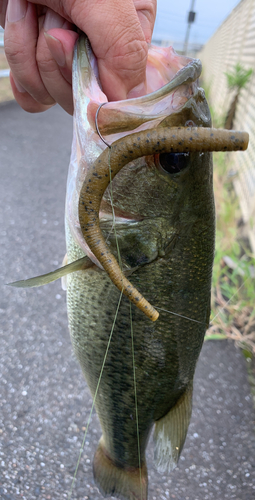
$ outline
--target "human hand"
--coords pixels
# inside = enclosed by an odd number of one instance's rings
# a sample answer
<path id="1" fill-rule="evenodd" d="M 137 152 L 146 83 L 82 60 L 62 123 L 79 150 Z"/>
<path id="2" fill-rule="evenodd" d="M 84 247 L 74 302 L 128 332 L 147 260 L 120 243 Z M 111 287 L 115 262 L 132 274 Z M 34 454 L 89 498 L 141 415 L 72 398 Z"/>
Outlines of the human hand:
<path id="1" fill-rule="evenodd" d="M 118 100 L 145 94 L 145 74 L 148 46 L 151 39 L 156 13 L 156 0 L 62 0 L 31 0 L 0 0 L 0 24 L 5 27 L 5 51 L 11 70 L 11 82 L 15 98 L 22 108 L 31 112 L 43 111 L 57 102 L 71 115 L 73 110 L 71 83 L 71 75 L 73 51 L 78 35 L 75 31 L 77 27 L 87 34 L 98 62 L 99 75 L 103 90 L 109 100 Z"/>

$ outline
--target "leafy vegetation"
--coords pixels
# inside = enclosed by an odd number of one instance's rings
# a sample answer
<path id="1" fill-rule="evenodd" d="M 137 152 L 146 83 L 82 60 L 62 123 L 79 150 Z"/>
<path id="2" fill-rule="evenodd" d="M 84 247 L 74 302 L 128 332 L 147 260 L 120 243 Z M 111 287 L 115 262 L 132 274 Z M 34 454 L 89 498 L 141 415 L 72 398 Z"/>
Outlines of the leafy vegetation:
<path id="1" fill-rule="evenodd" d="M 253 72 L 252 68 L 251 68 L 247 70 L 243 67 L 242 67 L 240 63 L 237 63 L 234 67 L 232 71 L 232 72 L 227 73 L 226 71 L 225 73 L 227 80 L 228 86 L 230 90 L 239 90 L 245 87 L 248 82 L 250 79 Z"/>
<path id="2" fill-rule="evenodd" d="M 231 103 L 225 119 L 225 125 L 224 125 L 226 129 L 232 129 L 234 121 L 236 110 L 237 105 L 241 90 L 246 86 L 250 79 L 252 75 L 253 71 L 251 68 L 247 70 L 238 62 L 233 68 L 232 72 L 225 73 L 227 80 L 228 87 L 230 91 L 234 90 L 235 92 L 234 97 Z"/>

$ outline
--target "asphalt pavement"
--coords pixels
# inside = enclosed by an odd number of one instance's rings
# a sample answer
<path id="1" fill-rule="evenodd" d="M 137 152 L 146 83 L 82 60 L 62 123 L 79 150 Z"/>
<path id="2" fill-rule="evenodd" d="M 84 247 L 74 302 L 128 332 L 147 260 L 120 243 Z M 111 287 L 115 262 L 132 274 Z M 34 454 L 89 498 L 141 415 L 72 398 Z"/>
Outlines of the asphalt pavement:
<path id="1" fill-rule="evenodd" d="M 0 234 L 1 238 L 0 263 L 0 374 L 0 498 L 4 500 L 67 499 L 90 411 L 92 400 L 78 364 L 73 356 L 67 325 L 65 295 L 59 281 L 37 289 L 24 290 L 7 287 L 5 283 L 45 273 L 61 265 L 65 252 L 64 225 L 64 209 L 65 189 L 72 137 L 72 119 L 58 107 L 38 115 L 28 115 L 13 102 L 0 107 Z M 167 499 L 186 500 L 252 500 L 255 496 L 255 453 L 254 412 L 244 357 L 231 341 L 205 342 L 198 364 L 195 379 L 193 413 L 187 439 L 178 467 L 168 476 L 160 476 L 154 468 L 152 442 L 148 446 L 149 500 Z M 92 458 L 101 434 L 97 417 L 93 413 L 71 500 L 98 500 L 102 498 L 92 481 Z"/>

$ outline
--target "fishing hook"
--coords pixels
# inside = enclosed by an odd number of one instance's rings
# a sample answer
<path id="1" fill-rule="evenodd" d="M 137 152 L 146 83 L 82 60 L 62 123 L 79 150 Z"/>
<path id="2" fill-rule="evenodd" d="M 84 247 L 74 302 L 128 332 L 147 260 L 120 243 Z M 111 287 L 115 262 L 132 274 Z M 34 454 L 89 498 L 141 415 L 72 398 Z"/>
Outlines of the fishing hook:
<path id="1" fill-rule="evenodd" d="M 95 119 L 95 124 L 96 130 L 98 134 L 101 139 L 106 145 L 107 146 L 111 149 L 111 145 L 108 144 L 101 134 L 98 126 L 98 115 L 101 108 L 103 106 L 106 104 L 107 104 L 107 102 L 103 102 L 105 103 L 100 104 L 96 112 Z"/>

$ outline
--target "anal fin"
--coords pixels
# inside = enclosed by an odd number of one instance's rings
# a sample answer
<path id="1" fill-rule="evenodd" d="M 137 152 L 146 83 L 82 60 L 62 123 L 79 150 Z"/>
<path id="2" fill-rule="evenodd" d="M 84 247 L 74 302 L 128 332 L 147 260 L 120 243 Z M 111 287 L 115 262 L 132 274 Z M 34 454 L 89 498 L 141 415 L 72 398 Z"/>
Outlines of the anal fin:
<path id="1" fill-rule="evenodd" d="M 147 472 L 147 468 L 145 463 L 142 464 L 141 469 L 134 467 L 122 467 L 118 466 L 108 457 L 103 445 L 103 438 L 101 438 L 96 452 L 94 457 L 93 470 L 95 483 L 103 496 L 106 497 L 112 496 L 124 500 L 147 500 L 148 481 Z"/>
<path id="2" fill-rule="evenodd" d="M 163 417 L 155 423 L 154 438 L 154 459 L 157 470 L 161 473 L 171 472 L 176 466 L 185 441 L 192 411 L 192 402 L 193 380 L 173 408 Z"/>

